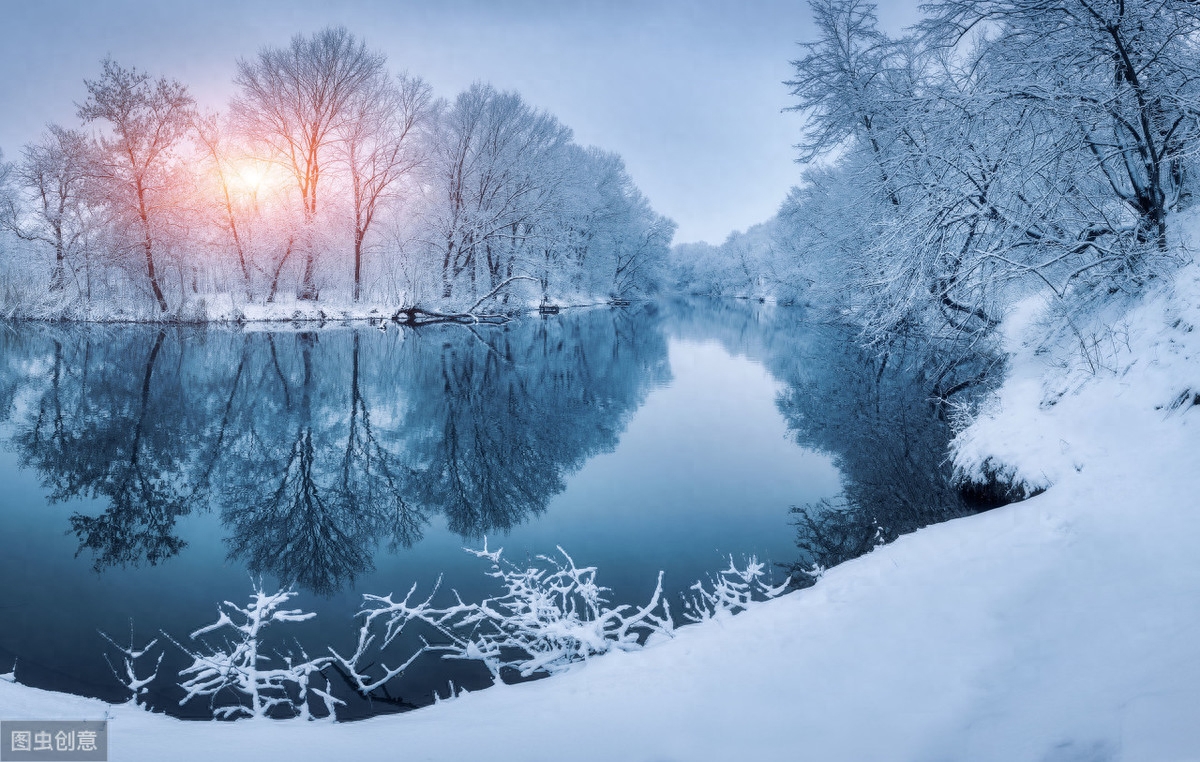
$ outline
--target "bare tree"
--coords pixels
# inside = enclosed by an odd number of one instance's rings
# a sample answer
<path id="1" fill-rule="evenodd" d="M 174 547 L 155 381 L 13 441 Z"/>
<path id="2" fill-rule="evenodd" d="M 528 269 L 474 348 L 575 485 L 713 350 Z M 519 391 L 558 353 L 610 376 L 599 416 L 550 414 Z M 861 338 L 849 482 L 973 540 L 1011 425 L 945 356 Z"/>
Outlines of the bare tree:
<path id="1" fill-rule="evenodd" d="M 75 273 L 83 299 L 69 303 L 96 317 L 118 310 L 131 289 L 154 301 L 155 311 L 205 318 L 214 307 L 233 318 L 247 302 L 273 303 L 280 292 L 315 301 L 329 278 L 356 303 L 385 297 L 402 307 L 454 318 L 454 310 L 530 297 L 539 281 L 543 297 L 588 298 L 646 292 L 659 276 L 673 226 L 655 214 L 634 186 L 619 157 L 574 145 L 571 131 L 550 114 L 531 107 L 517 94 L 476 83 L 450 104 L 436 99 L 421 78 L 389 75 L 384 57 L 342 27 L 331 27 L 237 61 L 236 94 L 227 112 L 199 114 L 185 85 L 105 60 L 77 112 L 84 125 L 79 132 L 58 128 L 28 150 L 20 168 L 0 163 L 10 180 L 0 194 L 0 227 L 34 241 L 37 256 L 19 264 L 24 284 L 50 280 L 37 299 L 28 287 L 9 289 L 21 314 L 57 315 L 68 302 L 43 297 L 61 292 Z"/>
<path id="2" fill-rule="evenodd" d="M 382 204 L 398 196 L 400 182 L 421 166 L 427 158 L 419 139 L 433 112 L 434 103 L 431 88 L 420 78 L 402 74 L 394 82 L 381 71 L 378 76 L 355 93 L 348 105 L 348 114 L 341 131 L 340 157 L 349 174 L 354 214 L 354 273 L 353 300 L 361 299 L 364 242 Z"/>
<path id="3" fill-rule="evenodd" d="M 467 276 L 472 297 L 479 293 L 477 279 L 481 273 L 490 279 L 490 289 L 514 275 L 517 253 L 548 219 L 565 177 L 562 155 L 570 141 L 571 131 L 548 114 L 531 109 L 515 92 L 498 92 L 489 85 L 477 83 L 459 95 L 441 122 L 437 170 L 439 187 L 445 201 L 438 224 L 442 250 L 442 298 L 451 299 L 456 278 Z"/>
<path id="4" fill-rule="evenodd" d="M 1111 193 L 1134 217 L 1131 233 L 1138 242 L 1166 250 L 1166 216 L 1178 204 L 1184 184 L 1185 161 L 1191 144 L 1200 136 L 1200 110 L 1195 105 L 1200 92 L 1200 51 L 1195 40 L 1200 33 L 1200 9 L 1193 3 L 1176 0 L 943 0 L 930 6 L 932 17 L 926 26 L 941 44 L 956 44 L 975 30 L 986 35 L 979 49 L 992 60 L 989 65 L 1006 73 L 996 90 L 1057 117 L 1063 129 L 1075 131 Z M 1106 221 L 1090 240 L 1126 232 Z M 1129 250 L 1126 265 L 1136 265 L 1141 254 Z M 994 30 L 995 43 L 988 45 L 985 29 Z"/>
<path id="5" fill-rule="evenodd" d="M 55 253 L 55 261 L 50 280 L 50 291 L 60 291 L 65 287 L 67 262 L 84 234 L 82 202 L 90 147 L 86 137 L 78 131 L 68 130 L 56 125 L 50 125 L 46 134 L 39 142 L 24 147 L 22 160 L 13 174 L 30 197 L 32 212 L 20 220 L 15 213 L 9 215 L 8 227 L 19 237 L 25 240 L 42 242 L 52 247 Z"/>
<path id="6" fill-rule="evenodd" d="M 16 205 L 12 186 L 13 164 L 5 161 L 3 151 L 0 149 L 0 228 L 7 228 L 15 221 Z"/>
<path id="7" fill-rule="evenodd" d="M 806 162 L 833 151 L 854 139 L 860 139 L 868 145 L 892 205 L 899 205 L 899 199 L 891 185 L 885 154 L 891 141 L 896 138 L 897 102 L 905 96 L 903 83 L 911 71 L 905 55 L 908 51 L 904 43 L 892 40 L 878 30 L 874 4 L 859 0 L 809 0 L 819 35 L 815 42 L 801 44 L 806 55 L 791 62 L 796 76 L 785 83 L 799 102 L 786 110 L 801 111 L 807 115 L 805 133 L 797 147 L 801 153 L 797 161 Z"/>
<path id="8" fill-rule="evenodd" d="M 154 80 L 147 74 L 134 69 L 124 69 L 109 57 L 102 62 L 102 73 L 100 79 L 84 81 L 90 97 L 78 109 L 79 116 L 86 124 L 102 120 L 110 125 L 112 133 L 99 139 L 100 150 L 92 171 L 106 189 L 106 201 L 122 216 L 131 216 L 139 235 L 149 285 L 160 310 L 166 312 L 168 307 L 160 282 L 160 273 L 155 260 L 155 240 L 160 216 L 164 214 L 170 192 L 170 173 L 174 150 L 190 125 L 193 100 L 183 84 L 164 78 Z"/>
<path id="9" fill-rule="evenodd" d="M 829 263 L 824 277 L 847 285 L 848 303 L 870 342 L 889 347 L 915 332 L 974 353 L 997 325 L 1006 304 L 1035 288 L 1048 288 L 1060 299 L 1082 299 L 1141 282 L 1168 258 L 1166 215 L 1186 203 L 1194 146 L 1200 135 L 1200 8 L 1172 0 L 942 0 L 925 7 L 929 16 L 913 36 L 893 41 L 876 30 L 873 6 L 860 0 L 812 0 L 819 38 L 807 45 L 789 87 L 809 121 L 800 146 L 802 160 L 831 158 L 831 168 L 809 171 L 807 186 L 793 195 L 787 224 Z M 959 388 L 939 377 L 935 388 Z"/>
<path id="10" fill-rule="evenodd" d="M 318 191 L 324 170 L 351 114 L 353 101 L 383 74 L 385 56 L 367 50 L 365 43 L 342 27 L 329 27 L 309 37 L 297 35 L 287 48 L 263 48 L 254 60 L 239 59 L 235 82 L 242 92 L 232 103 L 232 115 L 247 134 L 269 150 L 274 160 L 286 167 L 293 176 L 301 196 L 306 227 L 312 223 L 318 212 Z M 319 296 L 315 280 L 315 250 L 310 244 L 307 248 L 300 298 L 314 300 Z"/>

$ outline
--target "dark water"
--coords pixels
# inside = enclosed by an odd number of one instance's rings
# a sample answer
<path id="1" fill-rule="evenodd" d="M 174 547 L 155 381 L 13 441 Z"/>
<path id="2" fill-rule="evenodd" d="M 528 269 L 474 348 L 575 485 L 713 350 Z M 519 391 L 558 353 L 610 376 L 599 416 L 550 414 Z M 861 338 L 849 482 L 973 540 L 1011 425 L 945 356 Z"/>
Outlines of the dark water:
<path id="1" fill-rule="evenodd" d="M 948 483 L 944 454 L 948 431 L 926 400 L 923 373 L 858 350 L 846 329 L 811 322 L 798 310 L 757 305 L 676 303 L 573 312 L 486 328 L 449 325 L 383 332 L 366 326 L 239 330 L 227 329 L 17 325 L 0 331 L 0 672 L 15 660 L 21 682 L 119 701 L 126 697 L 109 671 L 98 630 L 143 641 L 163 631 L 179 639 L 214 620 L 220 600 L 245 601 L 253 576 L 296 586 L 296 604 L 319 615 L 288 633 L 317 654 L 328 644 L 351 651 L 361 593 L 404 593 L 414 581 L 428 588 L 440 575 L 467 600 L 495 591 L 484 563 L 460 550 L 487 542 L 518 561 L 563 546 L 581 564 L 594 565 L 615 602 L 645 602 L 661 569 L 671 596 L 734 556 L 769 560 L 778 582 L 790 567 L 829 566 L 919 526 L 968 512 Z M 450 679 L 471 688 L 487 682 L 475 665 L 442 663 L 431 657 L 404 674 L 394 692 L 410 704 L 423 704 Z M 205 715 L 207 706 L 177 707 L 180 695 L 165 678 L 153 688 L 153 705 L 183 716 Z M 185 661 L 170 644 L 159 676 L 169 678 Z M 392 708 L 359 701 L 346 710 L 349 717 Z"/>

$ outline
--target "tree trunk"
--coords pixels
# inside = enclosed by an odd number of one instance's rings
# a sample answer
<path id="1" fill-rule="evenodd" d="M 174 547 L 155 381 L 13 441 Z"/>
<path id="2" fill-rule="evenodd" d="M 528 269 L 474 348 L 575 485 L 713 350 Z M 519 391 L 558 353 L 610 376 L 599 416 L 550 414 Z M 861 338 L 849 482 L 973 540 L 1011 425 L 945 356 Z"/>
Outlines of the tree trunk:
<path id="1" fill-rule="evenodd" d="M 449 299 L 452 294 L 452 286 L 450 273 L 451 261 L 453 257 L 454 246 L 452 237 L 448 237 L 447 248 L 443 259 L 442 268 L 442 279 L 443 283 L 442 298 Z"/>
<path id="2" fill-rule="evenodd" d="M 315 268 L 314 255 L 310 246 L 306 254 L 306 256 L 302 280 L 301 289 L 298 294 L 298 298 L 302 300 L 317 301 L 319 294 L 315 285 Z"/>
<path id="3" fill-rule="evenodd" d="M 293 249 L 294 239 L 289 239 L 285 252 L 277 264 L 273 276 L 269 293 L 266 302 L 273 303 L 277 293 L 279 280 L 281 272 Z"/>
<path id="4" fill-rule="evenodd" d="M 354 265 L 354 278 L 353 299 L 356 303 L 360 300 L 361 292 L 362 249 L 364 234 L 360 228 L 355 234 Z"/>
<path id="5" fill-rule="evenodd" d="M 144 195 L 144 189 L 139 181 L 137 184 L 138 210 L 143 229 L 143 246 L 147 272 L 153 294 L 162 313 L 167 312 L 168 306 L 160 286 L 157 276 L 153 253 L 152 237 Z"/>
<path id="6" fill-rule="evenodd" d="M 61 228 L 55 229 L 55 247 L 56 259 L 51 278 L 50 289 L 53 292 L 62 291 L 65 286 L 65 260 L 64 245 L 62 239 Z"/>

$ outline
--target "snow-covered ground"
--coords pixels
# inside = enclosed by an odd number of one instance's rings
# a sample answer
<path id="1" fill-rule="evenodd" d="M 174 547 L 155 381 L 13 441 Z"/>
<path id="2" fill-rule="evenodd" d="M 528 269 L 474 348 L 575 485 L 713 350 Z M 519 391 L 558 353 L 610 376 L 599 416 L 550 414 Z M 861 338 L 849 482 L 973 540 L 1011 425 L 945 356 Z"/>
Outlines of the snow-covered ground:
<path id="1" fill-rule="evenodd" d="M 965 473 L 1003 473 L 1045 492 L 1018 504 L 925 529 L 829 571 L 816 586 L 755 607 L 740 615 L 678 630 L 675 638 L 636 652 L 609 654 L 551 679 L 482 691 L 410 713 L 347 724 L 257 721 L 192 723 L 0 681 L 0 717 L 5 719 L 110 718 L 110 760 L 393 758 L 403 760 L 727 760 L 1026 760 L 1051 762 L 1200 760 L 1200 305 L 1200 269 L 1191 264 L 1121 320 L 1097 374 L 1036 343 L 1038 305 L 1030 303 L 1015 313 L 1007 334 L 1013 354 L 1009 380 L 956 443 L 956 460 Z"/>

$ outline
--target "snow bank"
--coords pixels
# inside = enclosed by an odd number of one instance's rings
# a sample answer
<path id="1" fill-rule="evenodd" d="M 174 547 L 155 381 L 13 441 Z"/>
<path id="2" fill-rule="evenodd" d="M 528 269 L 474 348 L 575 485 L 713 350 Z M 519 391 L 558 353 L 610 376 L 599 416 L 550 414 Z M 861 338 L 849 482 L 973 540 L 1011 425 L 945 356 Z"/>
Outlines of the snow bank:
<path id="1" fill-rule="evenodd" d="M 1192 265 L 1129 314 L 1114 369 L 1089 375 L 1057 363 L 1028 339 L 1036 330 L 1037 305 L 1025 305 L 1010 326 L 1011 377 L 977 421 L 954 445 L 963 472 L 990 465 L 1047 491 L 1018 504 L 922 530 L 827 572 L 815 587 L 690 628 L 640 651 L 612 653 L 547 680 L 489 689 L 409 713 L 346 724 L 284 722 L 190 723 L 0 681 L 0 718 L 110 718 L 110 759 L 346 759 L 382 753 L 404 760 L 449 760 L 477 756 L 498 760 L 1041 760 L 1200 760 L 1200 571 L 1194 538 L 1200 535 L 1200 406 L 1193 404 L 1200 387 L 1200 274 Z"/>
<path id="2" fill-rule="evenodd" d="M 1129 446 L 1111 433 L 1136 426 L 1138 417 L 1149 414 L 1148 407 L 1164 415 L 1200 402 L 1200 292 L 1200 268 L 1194 262 L 1180 269 L 1169 282 L 1161 284 L 1144 300 L 1125 313 L 1092 316 L 1090 330 L 1073 324 L 1051 333 L 1044 324 L 1062 321 L 1045 298 L 1034 297 L 1018 305 L 1004 323 L 1004 340 L 1011 362 L 1004 385 L 985 403 L 972 422 L 951 444 L 958 477 L 971 482 L 1006 481 L 1025 496 L 1044 490 L 1073 472 L 1082 472 L 1088 464 L 1119 455 Z"/>

